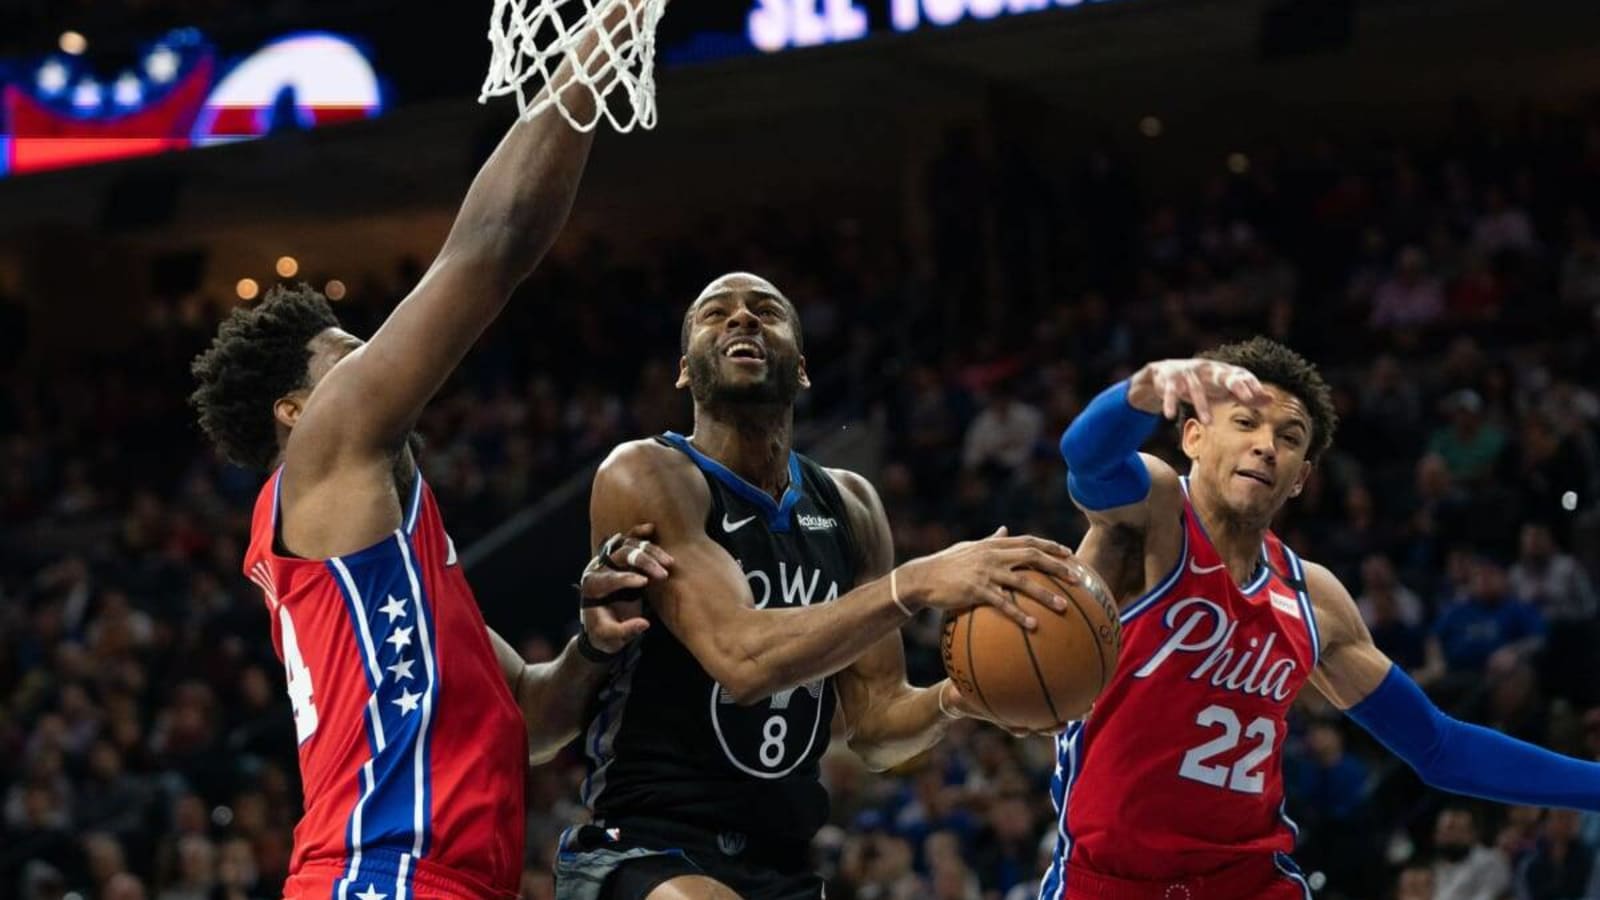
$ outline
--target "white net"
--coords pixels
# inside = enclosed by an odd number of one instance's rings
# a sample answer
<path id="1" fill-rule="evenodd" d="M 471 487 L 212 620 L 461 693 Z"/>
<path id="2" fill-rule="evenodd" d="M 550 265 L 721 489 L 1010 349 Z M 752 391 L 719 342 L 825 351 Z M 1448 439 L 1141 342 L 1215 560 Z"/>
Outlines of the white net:
<path id="1" fill-rule="evenodd" d="M 553 107 L 575 127 L 584 132 L 595 128 L 603 117 L 619 132 L 653 128 L 656 122 L 654 67 L 656 29 L 667 0 L 496 0 L 488 34 L 492 49 L 491 65 L 479 101 L 515 93 L 522 119 L 527 121 Z M 578 84 L 593 100 L 593 110 L 571 108 L 583 92 L 568 89 Z"/>

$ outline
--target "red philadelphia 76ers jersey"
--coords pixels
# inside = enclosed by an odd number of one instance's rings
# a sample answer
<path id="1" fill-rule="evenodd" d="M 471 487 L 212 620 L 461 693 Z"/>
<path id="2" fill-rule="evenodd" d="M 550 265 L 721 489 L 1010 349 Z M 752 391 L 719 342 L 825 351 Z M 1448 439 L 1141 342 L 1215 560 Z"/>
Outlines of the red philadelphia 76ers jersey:
<path id="1" fill-rule="evenodd" d="M 298 825 L 285 895 L 323 900 L 405 900 L 416 897 L 515 897 L 523 852 L 526 737 L 521 716 L 500 671 L 478 607 L 457 562 L 432 494 L 418 474 L 400 529 L 373 546 L 345 556 L 315 561 L 282 555 L 275 549 L 280 470 L 264 486 L 256 504 L 244 571 L 265 593 L 275 648 L 285 667 L 298 738 L 305 811 Z"/>
<path id="2" fill-rule="evenodd" d="M 1069 896 L 1074 872 L 1135 882 L 1174 882 L 1251 862 L 1272 861 L 1287 880 L 1300 878 L 1288 856 L 1295 844 L 1295 827 L 1285 814 L 1281 766 L 1287 711 L 1319 660 L 1318 631 L 1299 558 L 1270 531 L 1265 537 L 1258 572 L 1243 589 L 1234 582 L 1190 504 L 1184 480 L 1183 548 L 1175 568 L 1160 584 L 1121 612 L 1123 645 L 1117 672 L 1086 720 L 1071 724 L 1058 740 L 1058 766 L 1051 786 L 1059 818 L 1056 858 L 1040 889 L 1044 900 Z"/>

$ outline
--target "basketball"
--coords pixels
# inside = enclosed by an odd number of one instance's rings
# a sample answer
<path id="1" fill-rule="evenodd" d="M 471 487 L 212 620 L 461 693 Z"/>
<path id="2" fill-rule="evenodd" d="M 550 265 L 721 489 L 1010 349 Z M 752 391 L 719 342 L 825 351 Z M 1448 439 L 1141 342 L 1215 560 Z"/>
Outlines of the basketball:
<path id="1" fill-rule="evenodd" d="M 1069 603 L 1060 614 L 1024 595 L 1011 592 L 1012 599 L 1037 620 L 1038 629 L 1030 633 L 991 606 L 982 604 L 947 618 L 942 633 L 942 655 L 947 673 L 962 693 L 976 701 L 994 721 L 1030 731 L 1053 731 L 1085 715 L 1113 676 L 1121 643 L 1120 623 L 1110 591 L 1093 571 L 1075 560 L 1082 584 L 1066 585 L 1043 573 L 1024 569 L 1027 578 L 1042 583 Z"/>

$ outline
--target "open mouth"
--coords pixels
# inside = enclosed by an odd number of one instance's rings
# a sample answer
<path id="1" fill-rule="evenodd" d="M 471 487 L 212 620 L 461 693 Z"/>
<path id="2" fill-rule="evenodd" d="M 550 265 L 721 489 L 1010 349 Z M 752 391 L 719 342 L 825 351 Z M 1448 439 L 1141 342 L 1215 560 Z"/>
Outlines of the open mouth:
<path id="1" fill-rule="evenodd" d="M 1263 485 L 1269 487 L 1273 486 L 1273 482 L 1270 477 L 1263 473 L 1246 470 L 1236 470 L 1235 474 Z"/>
<path id="2" fill-rule="evenodd" d="M 757 361 L 765 361 L 765 353 L 763 347 L 756 341 L 744 339 L 737 339 L 730 342 L 722 348 L 722 355 L 726 358 L 738 360 Z"/>

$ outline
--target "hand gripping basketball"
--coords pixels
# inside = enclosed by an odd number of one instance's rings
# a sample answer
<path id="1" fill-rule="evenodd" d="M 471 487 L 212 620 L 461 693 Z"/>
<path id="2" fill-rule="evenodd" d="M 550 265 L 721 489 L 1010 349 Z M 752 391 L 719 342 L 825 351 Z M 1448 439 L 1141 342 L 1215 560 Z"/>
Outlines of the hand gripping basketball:
<path id="1" fill-rule="evenodd" d="M 941 687 L 941 708 L 954 715 L 973 715 L 1001 725 L 1013 734 L 1057 731 L 1067 723 L 1086 715 L 1115 673 L 1121 642 L 1119 614 L 1109 590 L 1095 572 L 1073 559 L 1074 583 L 1062 583 L 1047 573 L 1030 568 L 1018 574 L 1042 588 L 1065 595 L 1072 607 L 1063 613 L 1036 604 L 1029 595 L 1017 595 L 1016 602 L 1039 617 L 1037 630 L 1022 629 L 992 609 L 982 605 L 947 617 L 941 633 L 941 653 L 950 682 Z"/>
<path id="2" fill-rule="evenodd" d="M 642 591 L 648 584 L 665 580 L 674 561 L 671 555 L 648 539 L 655 532 L 652 524 L 643 524 L 630 529 L 627 535 L 615 534 L 607 540 L 585 569 L 579 585 L 581 617 L 585 633 L 596 648 L 605 653 L 619 652 L 648 628 L 649 624 L 642 614 Z"/>
<path id="3" fill-rule="evenodd" d="M 979 605 L 991 605 L 1027 630 L 1037 628 L 1037 621 L 1019 606 L 1014 596 L 1019 593 L 1059 613 L 1067 609 L 1067 601 L 1042 581 L 1027 578 L 1020 570 L 1031 569 L 1050 575 L 1066 585 L 1078 583 L 1078 569 L 1072 565 L 1072 551 L 1059 543 L 1032 536 L 1010 536 L 1004 525 L 988 538 L 956 544 L 941 552 L 905 563 L 898 571 L 898 583 L 905 592 L 923 605 L 951 612 Z"/>

